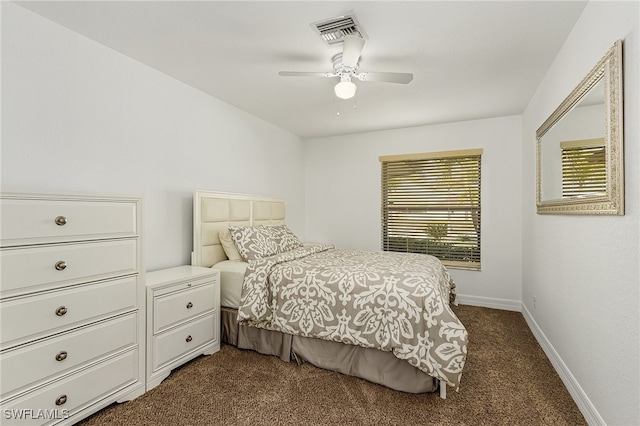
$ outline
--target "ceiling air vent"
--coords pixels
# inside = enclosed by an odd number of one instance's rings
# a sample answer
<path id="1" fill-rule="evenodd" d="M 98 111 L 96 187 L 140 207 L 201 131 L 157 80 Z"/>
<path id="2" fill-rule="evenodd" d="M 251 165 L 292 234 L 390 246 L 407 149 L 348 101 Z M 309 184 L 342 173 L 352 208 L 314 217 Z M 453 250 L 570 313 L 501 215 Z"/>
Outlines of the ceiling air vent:
<path id="1" fill-rule="evenodd" d="M 364 39 L 368 38 L 366 34 L 360 25 L 355 14 L 352 13 L 313 23 L 311 25 L 315 32 L 319 34 L 322 39 L 326 44 L 331 45 L 341 43 L 346 35 L 354 34 L 359 36 Z"/>

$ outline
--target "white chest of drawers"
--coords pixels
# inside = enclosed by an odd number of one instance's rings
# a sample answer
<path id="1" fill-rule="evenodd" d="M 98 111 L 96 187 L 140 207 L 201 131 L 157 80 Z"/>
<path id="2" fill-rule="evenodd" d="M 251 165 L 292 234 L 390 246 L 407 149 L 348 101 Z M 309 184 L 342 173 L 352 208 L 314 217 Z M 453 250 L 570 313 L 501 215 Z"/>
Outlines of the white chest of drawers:
<path id="1" fill-rule="evenodd" d="M 147 391 L 159 385 L 170 373 L 173 369 L 202 354 L 211 355 L 220 349 L 220 330 L 219 271 L 214 269 L 191 266 L 178 267 L 146 273 L 147 303 Z"/>
<path id="2" fill-rule="evenodd" d="M 141 251 L 141 199 L 137 197 L 28 194 L 1 193 L 0 197 L 2 213 L 1 241 L 0 324 L 0 351 L 2 423 L 25 425 L 58 424 L 73 424 L 113 402 L 121 402 L 135 398 L 145 392 L 145 355 L 144 332 L 145 321 L 144 280 Z"/>

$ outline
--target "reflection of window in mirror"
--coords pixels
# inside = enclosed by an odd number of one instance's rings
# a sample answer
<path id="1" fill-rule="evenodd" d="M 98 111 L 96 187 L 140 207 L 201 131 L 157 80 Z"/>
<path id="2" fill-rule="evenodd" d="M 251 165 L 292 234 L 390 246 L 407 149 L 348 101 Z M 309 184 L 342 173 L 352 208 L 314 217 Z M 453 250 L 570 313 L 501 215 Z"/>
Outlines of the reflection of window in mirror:
<path id="1" fill-rule="evenodd" d="M 574 197 L 595 196 L 606 195 L 606 190 L 607 179 L 606 170 L 606 158 L 604 138 L 561 142 L 560 146 L 562 154 L 562 197 Z"/>
<path id="2" fill-rule="evenodd" d="M 579 103 L 565 114 L 542 138 L 543 144 L 541 153 L 543 166 L 542 200 L 551 200 L 569 197 L 564 190 L 563 163 L 563 151 L 560 144 L 564 141 L 588 140 L 597 138 L 604 141 L 604 119 L 605 115 L 604 94 L 604 84 L 600 80 Z M 605 181 L 606 179 L 606 167 L 605 169 Z"/>

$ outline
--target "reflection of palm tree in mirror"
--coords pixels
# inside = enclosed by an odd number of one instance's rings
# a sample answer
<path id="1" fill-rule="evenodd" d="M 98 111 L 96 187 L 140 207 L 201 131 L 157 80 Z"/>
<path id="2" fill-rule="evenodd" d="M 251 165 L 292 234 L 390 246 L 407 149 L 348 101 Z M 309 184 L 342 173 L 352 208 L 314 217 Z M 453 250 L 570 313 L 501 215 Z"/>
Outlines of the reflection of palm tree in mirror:
<path id="1" fill-rule="evenodd" d="M 565 142 L 561 143 L 562 153 L 562 197 L 580 197 L 606 194 L 607 175 L 606 164 L 606 152 L 603 139 L 598 139 L 594 140 Z"/>

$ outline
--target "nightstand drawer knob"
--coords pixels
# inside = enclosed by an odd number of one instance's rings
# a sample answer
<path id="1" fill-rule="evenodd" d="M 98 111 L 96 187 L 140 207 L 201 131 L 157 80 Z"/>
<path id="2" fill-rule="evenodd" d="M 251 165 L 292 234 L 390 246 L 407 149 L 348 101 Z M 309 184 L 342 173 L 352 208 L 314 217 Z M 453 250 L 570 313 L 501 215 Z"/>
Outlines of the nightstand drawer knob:
<path id="1" fill-rule="evenodd" d="M 67 218 L 63 216 L 58 216 L 55 218 L 55 222 L 58 226 L 62 226 L 66 225 L 67 221 Z"/>
<path id="2" fill-rule="evenodd" d="M 61 271 L 65 269 L 66 269 L 67 265 L 65 261 L 59 261 L 54 264 L 56 270 Z"/>
<path id="3" fill-rule="evenodd" d="M 65 404 L 67 401 L 67 396 L 65 395 L 61 395 L 56 399 L 55 404 L 59 406 Z"/>
<path id="4" fill-rule="evenodd" d="M 58 361 L 62 361 L 66 359 L 68 354 L 66 351 L 60 351 L 55 357 L 56 360 Z"/>
<path id="5" fill-rule="evenodd" d="M 68 311 L 68 310 L 65 306 L 61 306 L 57 308 L 55 312 L 57 316 L 61 316 L 65 315 Z"/>
<path id="6" fill-rule="evenodd" d="M 188 304 L 186 306 L 187 309 L 189 309 L 193 307 L 193 306 L 192 302 L 188 302 Z"/>
<path id="7" fill-rule="evenodd" d="M 186 342 L 191 342 L 192 340 L 192 336 L 190 335 L 186 338 Z"/>

